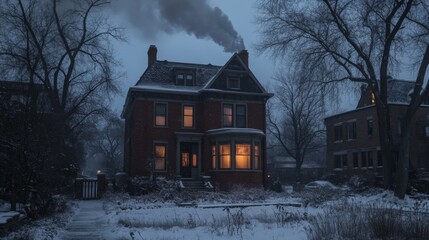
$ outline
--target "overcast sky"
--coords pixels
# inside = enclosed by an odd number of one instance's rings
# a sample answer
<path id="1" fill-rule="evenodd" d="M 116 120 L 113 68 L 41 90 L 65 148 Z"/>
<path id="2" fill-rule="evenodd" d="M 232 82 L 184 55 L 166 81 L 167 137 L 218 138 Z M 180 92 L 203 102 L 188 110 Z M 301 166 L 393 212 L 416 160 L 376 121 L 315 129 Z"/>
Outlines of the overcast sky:
<path id="1" fill-rule="evenodd" d="M 145 9 L 133 9 L 137 12 L 132 13 L 123 7 L 117 11 L 114 15 L 116 22 L 126 28 L 125 32 L 128 38 L 128 42 L 124 43 L 115 44 L 115 49 L 118 59 L 121 61 L 123 70 L 126 74 L 121 80 L 122 93 L 114 103 L 115 111 L 119 113 L 122 109 L 128 88 L 134 85 L 145 70 L 147 66 L 147 51 L 150 44 L 156 45 L 158 49 L 158 60 L 164 60 L 182 62 L 220 65 L 224 65 L 234 53 L 224 51 L 224 47 L 216 43 L 208 37 L 199 38 L 180 29 L 170 30 L 170 33 L 166 33 L 162 26 L 158 26 L 144 17 L 131 19 L 130 15 L 137 13 L 143 13 L 148 10 L 144 8 L 155 7 L 150 4 L 139 6 L 135 5 L 138 0 L 128 0 L 119 2 L 123 4 L 129 1 L 131 7 Z M 275 64 L 268 55 L 257 56 L 253 45 L 258 41 L 258 27 L 255 22 L 255 18 L 257 10 L 255 6 L 255 0 L 206 0 L 212 9 L 217 7 L 228 17 L 234 29 L 243 40 L 245 47 L 249 53 L 249 64 L 252 71 L 261 83 L 266 86 L 271 79 L 275 68 Z M 170 2 L 179 3 L 182 1 L 171 1 Z M 119 7 L 113 3 L 114 8 Z M 155 32 L 157 27 L 159 31 Z"/>

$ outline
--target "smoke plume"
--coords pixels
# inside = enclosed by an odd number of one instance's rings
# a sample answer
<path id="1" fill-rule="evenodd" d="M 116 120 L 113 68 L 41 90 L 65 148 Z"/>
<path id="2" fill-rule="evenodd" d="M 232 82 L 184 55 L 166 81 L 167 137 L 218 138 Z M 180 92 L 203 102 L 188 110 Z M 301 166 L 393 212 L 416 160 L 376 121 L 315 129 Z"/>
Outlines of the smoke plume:
<path id="1" fill-rule="evenodd" d="M 171 34 L 179 31 L 183 31 L 200 39 L 210 39 L 219 45 L 223 47 L 225 52 L 232 52 L 239 51 L 245 48 L 243 40 L 237 33 L 228 17 L 217 7 L 211 7 L 206 0 L 129 0 L 126 1 L 116 0 L 112 2 L 112 10 L 123 17 L 137 29 L 145 38 L 152 39 L 161 31 Z"/>

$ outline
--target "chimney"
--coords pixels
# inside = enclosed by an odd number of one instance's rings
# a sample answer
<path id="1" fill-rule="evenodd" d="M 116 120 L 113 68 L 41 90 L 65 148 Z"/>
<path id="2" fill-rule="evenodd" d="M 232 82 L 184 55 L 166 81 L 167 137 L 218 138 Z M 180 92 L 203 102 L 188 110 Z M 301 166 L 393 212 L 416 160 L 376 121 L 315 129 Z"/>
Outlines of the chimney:
<path id="1" fill-rule="evenodd" d="M 150 46 L 147 53 L 148 55 L 148 67 L 154 63 L 157 59 L 157 49 L 155 45 L 150 45 Z"/>
<path id="2" fill-rule="evenodd" d="M 238 53 L 239 56 L 246 66 L 248 67 L 249 62 L 248 58 L 248 54 L 249 55 L 247 50 L 244 49 Z"/>

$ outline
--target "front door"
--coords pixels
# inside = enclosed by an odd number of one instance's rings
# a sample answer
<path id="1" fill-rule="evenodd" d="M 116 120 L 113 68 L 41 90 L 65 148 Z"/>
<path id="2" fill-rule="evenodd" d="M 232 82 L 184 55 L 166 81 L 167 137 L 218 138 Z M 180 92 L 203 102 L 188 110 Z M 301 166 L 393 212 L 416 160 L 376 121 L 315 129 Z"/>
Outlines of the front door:
<path id="1" fill-rule="evenodd" d="M 191 143 L 184 142 L 180 143 L 180 175 L 184 178 L 188 178 L 197 177 L 198 167 L 198 144 L 196 143 Z"/>

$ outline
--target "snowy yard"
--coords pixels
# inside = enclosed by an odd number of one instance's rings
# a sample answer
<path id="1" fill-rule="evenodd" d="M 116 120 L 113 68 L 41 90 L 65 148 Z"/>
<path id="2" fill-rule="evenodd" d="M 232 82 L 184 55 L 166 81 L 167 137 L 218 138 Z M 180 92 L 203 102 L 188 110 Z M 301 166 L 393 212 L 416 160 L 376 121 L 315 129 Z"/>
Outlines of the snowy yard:
<path id="1" fill-rule="evenodd" d="M 429 229 L 429 195 L 421 195 L 408 197 L 404 200 L 399 200 L 394 197 L 393 193 L 379 189 L 370 189 L 358 194 L 346 188 L 324 189 L 309 189 L 299 193 L 291 192 L 278 193 L 256 189 L 239 190 L 229 193 L 218 192 L 208 193 L 195 193 L 163 191 L 157 193 L 140 196 L 130 196 L 126 194 L 107 194 L 102 200 L 104 209 L 106 213 L 106 225 L 103 229 L 103 239 L 251 239 L 320 239 L 321 233 L 329 240 L 333 230 L 338 224 L 349 232 L 341 233 L 344 237 L 359 232 L 372 232 L 368 229 L 361 229 L 363 225 L 357 222 L 367 222 L 380 223 L 374 216 L 387 216 L 382 220 L 403 219 L 415 225 L 416 221 L 424 223 L 418 230 L 425 235 Z M 36 234 L 39 239 L 59 239 L 58 234 L 71 214 L 64 214 L 63 218 L 56 216 L 54 221 L 44 220 L 27 226 L 5 239 L 14 239 L 22 232 Z M 383 234 L 377 232 L 386 229 L 378 227 L 374 234 Z M 359 227 L 349 227 L 341 225 L 345 223 Z M 326 219 L 335 219 L 328 220 L 330 225 L 326 227 Z M 391 226 L 396 227 L 397 221 Z M 319 238 L 315 238 L 316 233 Z M 401 218 L 396 217 L 400 214 Z"/>

